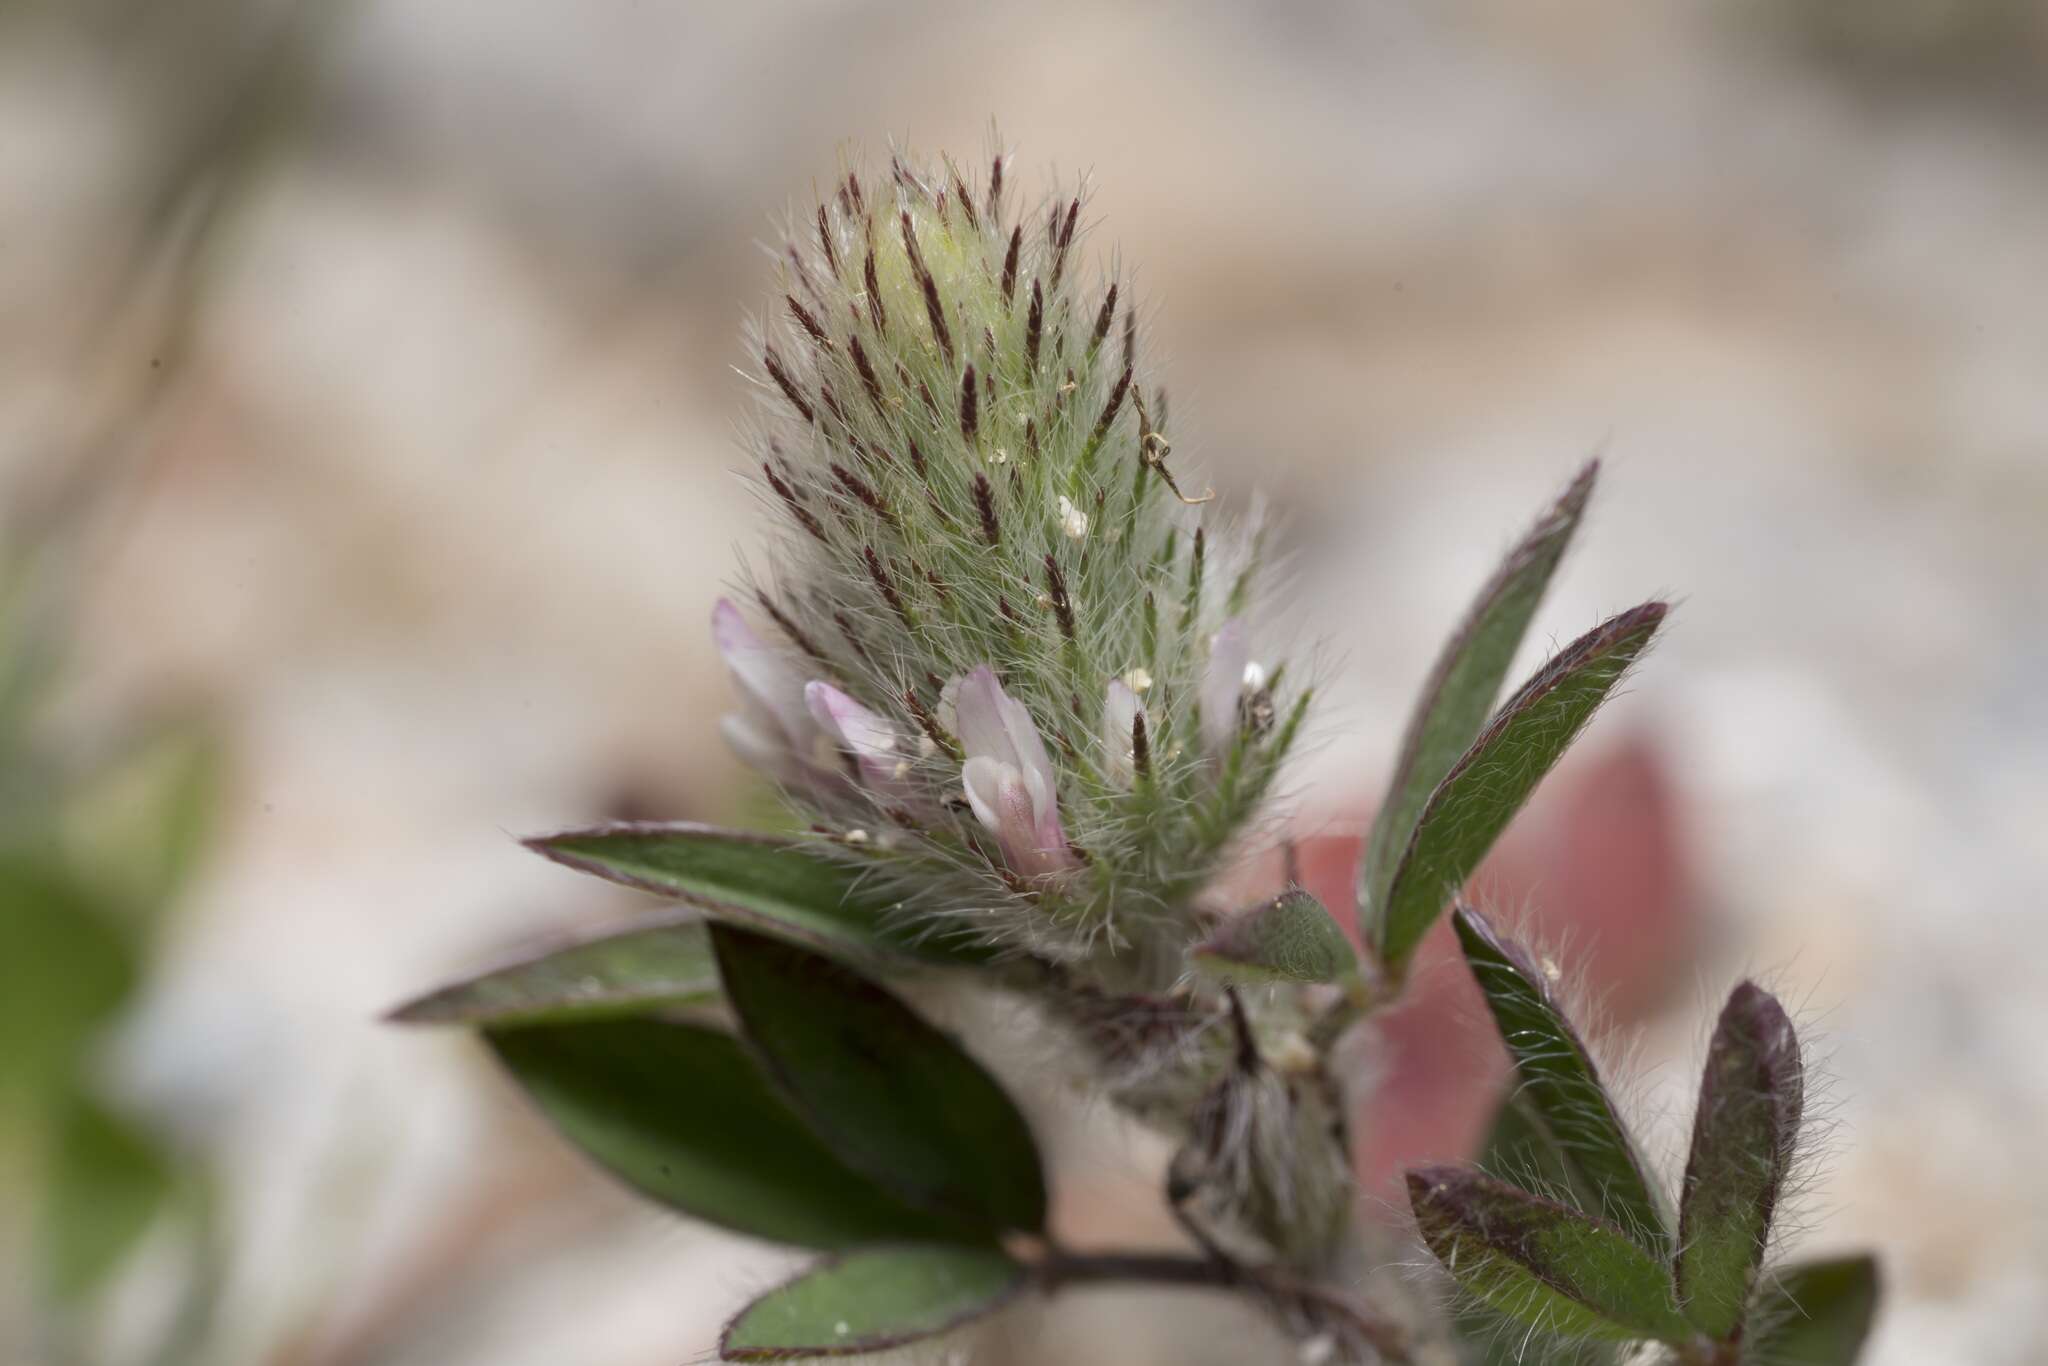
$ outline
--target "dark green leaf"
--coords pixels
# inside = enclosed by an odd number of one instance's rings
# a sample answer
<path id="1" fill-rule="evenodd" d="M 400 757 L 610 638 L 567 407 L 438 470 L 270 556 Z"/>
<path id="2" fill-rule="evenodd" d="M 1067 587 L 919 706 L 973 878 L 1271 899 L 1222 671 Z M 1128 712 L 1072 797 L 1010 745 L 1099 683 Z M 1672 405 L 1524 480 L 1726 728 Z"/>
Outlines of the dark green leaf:
<path id="1" fill-rule="evenodd" d="M 716 999 L 719 985 L 701 912 L 685 910 L 665 913 L 517 959 L 436 990 L 394 1010 L 389 1017 L 397 1022 L 505 1025 L 629 1015 L 658 1008 L 690 1005 Z"/>
<path id="2" fill-rule="evenodd" d="M 641 1193 L 693 1216 L 765 1239 L 827 1250 L 880 1241 L 957 1238 L 962 1231 L 947 1221 L 909 1208 L 846 1166 L 805 1127 L 735 1040 L 712 1029 L 644 1019 L 517 1027 L 487 1034 L 497 1054 L 567 1138 Z"/>
<path id="3" fill-rule="evenodd" d="M 566 866 L 703 909 L 715 917 L 804 944 L 820 952 L 866 959 L 911 957 L 937 962 L 981 961 L 982 956 L 959 941 L 911 934 L 899 919 L 900 899 L 876 888 L 858 869 L 828 860 L 795 840 L 692 824 L 624 823 L 527 840 L 528 847 Z"/>
<path id="4" fill-rule="evenodd" d="M 1743 1359 L 1746 1366 L 1854 1366 L 1873 1323 L 1880 1295 L 1880 1275 L 1875 1261 L 1869 1255 L 1805 1263 L 1787 1269 L 1772 1283 L 1768 1284 L 1752 1313 Z"/>
<path id="5" fill-rule="evenodd" d="M 771 1074 L 815 1131 L 846 1163 L 917 1207 L 990 1229 L 1042 1229 L 1047 1198 L 1039 1155 L 1027 1123 L 998 1083 L 967 1053 L 892 995 L 850 969 L 782 941 L 714 923 L 711 936 L 727 998 Z"/>
<path id="6" fill-rule="evenodd" d="M 729 1323 L 721 1337 L 721 1356 L 734 1361 L 802 1359 L 882 1351 L 948 1332 L 998 1309 L 1015 1295 L 1024 1282 L 1024 1269 L 995 1247 L 933 1246 L 874 1249 L 831 1259 L 752 1302 Z"/>
<path id="7" fill-rule="evenodd" d="M 99 1288 L 162 1212 L 174 1187 L 172 1164 L 149 1135 L 85 1097 L 75 1095 L 65 1107 L 54 1136 L 51 1171 L 44 1201 L 39 1248 L 45 1284 L 53 1297 L 61 1301 L 79 1300 Z"/>
<path id="8" fill-rule="evenodd" d="M 1549 974 L 1516 945 L 1498 934 L 1477 911 L 1461 906 L 1454 918 L 1461 946 L 1513 1062 L 1530 1134 L 1541 1139 L 1543 1163 L 1561 1162 L 1571 1178 L 1563 1194 L 1584 1212 L 1614 1223 L 1660 1256 L 1669 1246 L 1669 1219 L 1586 1047 L 1552 995 Z"/>
<path id="9" fill-rule="evenodd" d="M 1678 1288 L 1690 1319 L 1716 1341 L 1732 1337 L 1741 1325 L 1753 1282 L 1765 1250 L 1777 1200 L 1793 1155 L 1803 1107 L 1803 1070 L 1795 1028 L 1777 1001 L 1752 983 L 1743 982 L 1732 992 L 1715 1029 L 1703 1075 L 1683 1191 L 1679 1227 Z"/>
<path id="10" fill-rule="evenodd" d="M 1611 619 L 1562 650 L 1505 703 L 1432 794 L 1389 882 L 1384 914 L 1371 916 L 1369 924 L 1381 962 L 1398 976 L 1448 900 L 1457 892 L 1519 809 L 1648 644 L 1665 615 L 1665 604 L 1652 602 Z"/>
<path id="11" fill-rule="evenodd" d="M 1352 976 L 1357 968 L 1355 952 L 1320 900 L 1295 887 L 1225 922 L 1214 935 L 1190 951 L 1196 965 L 1220 981 L 1245 983 L 1300 982 L 1328 983 Z"/>
<path id="12" fill-rule="evenodd" d="M 1398 864 L 1427 800 L 1481 730 L 1493 708 L 1510 665 L 1584 511 L 1598 472 L 1598 460 L 1589 462 L 1496 569 L 1441 652 L 1410 717 L 1392 777 L 1367 841 L 1360 869 L 1357 903 L 1361 929 L 1368 943 L 1388 943 L 1382 922 Z"/>
<path id="13" fill-rule="evenodd" d="M 1651 1339 L 1687 1343 L 1695 1335 L 1675 1305 L 1668 1269 L 1618 1228 L 1464 1167 L 1432 1167 L 1408 1173 L 1410 1201 L 1424 1242 L 1462 1288 L 1497 1311 L 1559 1336 L 1606 1340 Z"/>

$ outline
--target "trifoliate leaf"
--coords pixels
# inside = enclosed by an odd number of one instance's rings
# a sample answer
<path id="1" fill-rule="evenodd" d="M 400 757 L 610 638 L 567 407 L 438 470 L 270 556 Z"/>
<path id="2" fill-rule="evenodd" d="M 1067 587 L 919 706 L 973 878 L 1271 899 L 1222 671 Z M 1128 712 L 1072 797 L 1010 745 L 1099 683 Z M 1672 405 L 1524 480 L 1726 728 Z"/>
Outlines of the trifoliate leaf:
<path id="1" fill-rule="evenodd" d="M 1394 876 L 1428 798 L 1479 733 L 1492 710 L 1514 656 L 1583 514 L 1598 472 L 1598 461 L 1591 461 L 1506 557 L 1478 594 L 1440 654 L 1411 715 L 1390 783 L 1369 835 L 1360 868 L 1357 906 L 1361 929 L 1369 943 L 1388 943 L 1383 926 Z"/>
<path id="2" fill-rule="evenodd" d="M 866 1250 L 831 1259 L 753 1301 L 728 1324 L 721 1337 L 720 1354 L 729 1361 L 794 1360 L 882 1351 L 948 1332 L 996 1310 L 1009 1301 L 1025 1283 L 1025 1269 L 994 1247 L 932 1245 Z"/>
<path id="3" fill-rule="evenodd" d="M 956 941 L 912 936 L 896 920 L 901 900 L 864 882 L 859 870 L 829 860 L 797 842 L 776 837 L 694 824 L 631 822 L 531 839 L 526 845 L 557 863 L 697 907 L 715 917 L 804 944 L 820 952 L 867 959 L 923 959 L 938 962 L 978 961 L 980 955 Z"/>
<path id="4" fill-rule="evenodd" d="M 1409 1199 L 1423 1240 L 1460 1287 L 1499 1312 L 1558 1336 L 1607 1340 L 1648 1339 L 1687 1343 L 1695 1336 L 1674 1302 L 1668 1268 L 1615 1226 L 1535 1196 L 1466 1167 L 1431 1167 L 1408 1173 Z"/>
<path id="5" fill-rule="evenodd" d="M 1246 983 L 1296 982 L 1325 983 L 1349 977 L 1356 972 L 1356 953 L 1319 899 L 1295 887 L 1227 921 L 1212 936 L 1189 951 L 1195 966 L 1218 981 Z"/>
<path id="6" fill-rule="evenodd" d="M 1400 975 L 1427 930 L 1493 845 L 1498 836 L 1648 644 L 1665 615 L 1665 604 L 1652 602 L 1611 619 L 1562 650 L 1505 703 L 1430 796 L 1390 880 L 1382 914 L 1372 914 L 1367 925 L 1382 964 Z"/>
<path id="7" fill-rule="evenodd" d="M 403 1023 L 501 1025 L 613 1017 L 715 1000 L 720 988 L 701 911 L 683 910 L 648 917 L 626 927 L 609 929 L 572 942 L 530 953 L 449 984 L 395 1009 L 388 1018 Z"/>
<path id="8" fill-rule="evenodd" d="M 1543 1139 L 1543 1161 L 1562 1164 L 1572 1178 L 1563 1194 L 1584 1213 L 1612 1222 L 1660 1257 L 1669 1247 L 1669 1219 L 1586 1047 L 1552 995 L 1550 975 L 1515 944 L 1499 935 L 1477 911 L 1462 906 L 1454 917 L 1460 944 L 1514 1064 L 1519 1095 L 1527 1105 L 1523 1117 Z"/>
<path id="9" fill-rule="evenodd" d="M 1803 1071 L 1796 1031 L 1776 999 L 1746 981 L 1733 991 L 1716 1026 L 1703 1074 L 1681 1202 L 1677 1284 L 1689 1318 L 1716 1341 L 1731 1337 L 1742 1324 L 1756 1273 L 1763 1258 L 1777 1201 L 1793 1156 L 1803 1107 Z"/>
<path id="10" fill-rule="evenodd" d="M 840 1161 L 784 1102 L 737 1040 L 709 1028 L 640 1019 L 529 1026 L 490 1031 L 486 1036 L 501 1060 L 569 1140 L 642 1194 L 697 1218 L 768 1240 L 824 1249 L 895 1240 L 956 1239 L 968 1235 L 955 1222 L 910 1208 Z"/>
<path id="11" fill-rule="evenodd" d="M 1039 1154 L 1028 1125 L 1002 1087 L 965 1051 L 888 992 L 846 967 L 788 943 L 714 923 L 711 937 L 727 998 L 768 1071 L 816 1133 L 843 1161 L 918 1208 L 990 1230 L 1042 1230 L 1047 1196 Z"/>
<path id="12" fill-rule="evenodd" d="M 1765 1289 L 1751 1315 L 1742 1358 L 1746 1366 L 1855 1366 L 1872 1325 L 1880 1296 L 1880 1276 L 1875 1260 L 1868 1255 L 1804 1263 L 1786 1269 Z"/>

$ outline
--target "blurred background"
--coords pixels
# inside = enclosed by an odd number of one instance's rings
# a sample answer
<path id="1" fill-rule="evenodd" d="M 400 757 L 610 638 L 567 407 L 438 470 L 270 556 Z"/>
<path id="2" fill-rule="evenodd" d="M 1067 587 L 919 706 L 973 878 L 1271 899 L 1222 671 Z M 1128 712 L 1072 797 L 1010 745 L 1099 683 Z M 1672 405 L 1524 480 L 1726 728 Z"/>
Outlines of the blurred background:
<path id="1" fill-rule="evenodd" d="M 1631 1070 L 1647 1124 L 1677 1154 L 1711 1004 L 1746 970 L 1784 990 L 1827 1062 L 1832 1134 L 1801 1203 L 1811 1252 L 1876 1245 L 1892 1288 L 1872 1358 L 1879 1366 L 2048 1360 L 2048 1050 L 2048 687 L 2048 10 L 2033 0 L 1449 0 L 1431 3 L 965 5 L 14 0 L 0 4 L 0 1181 L 0 1361 L 291 1366 L 684 1362 L 708 1353 L 719 1317 L 787 1259 L 636 1207 L 555 1142 L 465 1040 L 378 1024 L 391 1003 L 518 943 L 636 905 L 523 853 L 511 836 L 620 814 L 743 821 L 763 809 L 714 733 L 729 693 L 705 634 L 710 603 L 759 530 L 735 463 L 737 324 L 773 278 L 758 245 L 854 140 L 979 155 L 996 119 L 1022 184 L 1089 175 L 1097 252 L 1135 265 L 1175 397 L 1177 463 L 1236 499 L 1267 495 L 1299 563 L 1298 614 L 1328 655 L 1331 705 L 1295 784 L 1298 826 L 1327 880 L 1379 790 L 1410 694 L 1490 561 L 1589 452 L 1606 457 L 1605 486 L 1530 653 L 1656 591 L 1683 603 L 1664 647 L 1521 823 L 1491 874 L 1501 895 L 1573 929 L 1614 1012 L 1648 1030 Z M 1001 1325 L 974 1360 L 1244 1360 L 1258 1326 L 1198 1299 L 1075 1297 Z M 1063 1218 L 1113 1237 L 1157 1230 L 1145 1143 L 1087 1116 L 1063 1142 Z M 1427 1094 L 1429 1030 L 1394 1023 L 1381 1061 L 1405 1103 L 1366 1125 L 1371 1167 L 1462 1144 L 1469 1121 Z"/>

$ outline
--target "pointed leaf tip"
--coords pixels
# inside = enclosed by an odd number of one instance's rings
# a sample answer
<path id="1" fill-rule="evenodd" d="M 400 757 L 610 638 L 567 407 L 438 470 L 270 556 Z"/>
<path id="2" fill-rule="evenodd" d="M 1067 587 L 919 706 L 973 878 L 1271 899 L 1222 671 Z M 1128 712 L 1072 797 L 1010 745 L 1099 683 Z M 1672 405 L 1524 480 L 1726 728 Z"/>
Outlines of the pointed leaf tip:
<path id="1" fill-rule="evenodd" d="M 1534 1127 L 1529 1141 L 1541 1143 L 1539 1167 L 1565 1171 L 1567 1191 L 1577 1209 L 1615 1224 L 1646 1248 L 1662 1256 L 1670 1241 L 1666 1208 L 1586 1046 L 1554 996 L 1551 969 L 1494 928 L 1484 916 L 1469 906 L 1460 906 L 1453 918 L 1462 949 L 1513 1063 L 1522 1116 Z"/>
<path id="2" fill-rule="evenodd" d="M 1702 1079 L 1682 1197 L 1677 1277 L 1688 1315 L 1702 1331 L 1719 1340 L 1731 1336 L 1741 1324 L 1768 1241 L 1778 1198 L 1795 1152 L 1804 1099 L 1803 1069 L 1795 1027 L 1774 997 L 1746 980 L 1732 991 L 1715 1029 Z"/>
<path id="3" fill-rule="evenodd" d="M 1436 1165 L 1407 1173 L 1410 1203 L 1421 1238 L 1460 1287 L 1499 1312 L 1558 1336 L 1613 1341 L 1644 1337 L 1667 1342 L 1687 1342 L 1695 1335 L 1674 1304 L 1667 1267 L 1617 1227 L 1464 1167 Z"/>
<path id="4" fill-rule="evenodd" d="M 935 1245 L 864 1250 L 826 1261 L 748 1304 L 725 1328 L 720 1338 L 720 1356 L 732 1361 L 798 1360 L 884 1351 L 948 1333 L 1009 1303 L 1025 1282 L 1024 1268 L 993 1247 Z"/>
<path id="5" fill-rule="evenodd" d="M 1320 900 L 1295 887 L 1227 921 L 1216 933 L 1189 952 L 1196 966 L 1217 980 L 1247 983 L 1283 982 L 1328 983 L 1354 975 L 1357 967 L 1355 951 Z"/>
<path id="6" fill-rule="evenodd" d="M 1510 551 L 1484 585 L 1441 652 L 1415 703 L 1385 796 L 1368 837 L 1360 868 L 1357 909 L 1367 942 L 1384 942 L 1380 927 L 1398 864 L 1430 795 L 1481 731 L 1498 697 L 1511 662 L 1584 513 L 1600 469 L 1598 458 L 1586 462 L 1565 490 Z"/>
<path id="7" fill-rule="evenodd" d="M 1666 615 L 1667 604 L 1652 601 L 1611 618 L 1559 651 L 1503 705 L 1431 794 L 1388 882 L 1383 911 L 1369 925 L 1381 962 L 1397 974 L 1403 971 L 1421 939 L 1518 811 L 1644 651 Z"/>

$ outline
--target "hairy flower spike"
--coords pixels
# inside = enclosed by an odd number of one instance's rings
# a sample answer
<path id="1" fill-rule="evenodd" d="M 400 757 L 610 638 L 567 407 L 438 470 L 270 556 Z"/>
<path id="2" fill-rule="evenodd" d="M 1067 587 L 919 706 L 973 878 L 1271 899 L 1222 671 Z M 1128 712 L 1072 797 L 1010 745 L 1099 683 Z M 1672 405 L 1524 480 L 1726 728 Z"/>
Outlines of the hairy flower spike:
<path id="1" fill-rule="evenodd" d="M 1208 680 L 1224 614 L 1196 590 L 1216 527 L 1195 519 L 1156 477 L 1164 443 L 1143 411 L 1135 444 L 1112 439 L 1125 409 L 1158 389 L 1141 367 L 1140 311 L 1126 280 L 1083 294 L 1082 196 L 1070 190 L 1021 206 L 989 160 L 980 186 L 963 164 L 899 156 L 878 176 L 850 170 L 784 244 L 792 259 L 754 349 L 773 406 L 764 409 L 761 474 L 787 532 L 776 553 L 777 621 L 798 684 L 819 683 L 808 702 L 783 678 L 777 708 L 742 734 L 814 827 L 829 833 L 892 831 L 863 846 L 863 865 L 936 917 L 960 916 L 960 931 L 1165 990 L 1200 893 L 1251 820 L 1292 739 L 1288 727 L 1243 725 L 1243 664 L 1236 665 L 1227 704 Z M 976 748 L 975 707 L 1035 743 Z M 1215 768 L 1214 727 L 1226 727 L 1232 776 L 1195 779 Z M 1262 602 L 1254 582 L 1239 605 L 1251 620 Z M 1254 709 L 1285 714 L 1293 696 Z"/>

